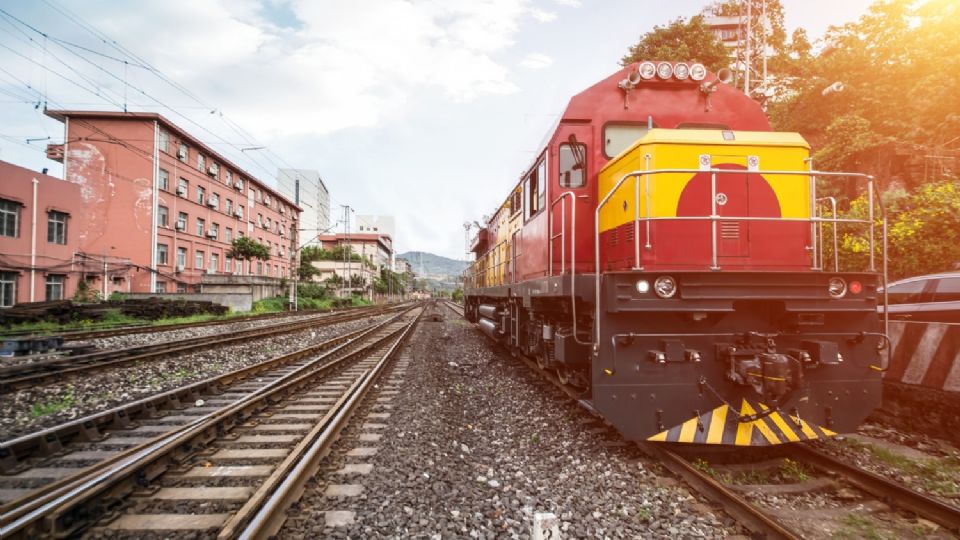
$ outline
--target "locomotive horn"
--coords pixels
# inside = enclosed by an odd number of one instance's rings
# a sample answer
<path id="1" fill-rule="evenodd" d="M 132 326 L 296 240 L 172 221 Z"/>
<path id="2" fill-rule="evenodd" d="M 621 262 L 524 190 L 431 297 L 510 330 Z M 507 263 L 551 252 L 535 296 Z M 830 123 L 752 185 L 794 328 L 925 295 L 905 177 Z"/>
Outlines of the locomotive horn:
<path id="1" fill-rule="evenodd" d="M 700 88 L 703 93 L 710 93 L 715 91 L 717 86 L 721 83 L 728 84 L 733 81 L 733 74 L 731 70 L 727 68 L 722 68 L 716 73 L 717 78 L 713 81 L 708 83 L 706 82 L 701 84 Z"/>
<path id="2" fill-rule="evenodd" d="M 627 77 L 620 81 L 618 85 L 622 90 L 628 91 L 634 89 L 642 80 L 639 72 L 635 71 L 631 71 L 627 76 Z"/>
<path id="3" fill-rule="evenodd" d="M 845 86 L 841 81 L 837 81 L 823 89 L 821 93 L 824 97 L 832 93 L 841 92 L 844 90 Z"/>

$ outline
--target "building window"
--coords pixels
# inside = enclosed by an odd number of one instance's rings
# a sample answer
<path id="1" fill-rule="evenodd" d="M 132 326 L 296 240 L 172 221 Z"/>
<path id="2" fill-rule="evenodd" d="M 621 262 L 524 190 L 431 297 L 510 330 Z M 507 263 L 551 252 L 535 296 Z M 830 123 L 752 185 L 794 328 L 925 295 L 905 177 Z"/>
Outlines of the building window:
<path id="1" fill-rule="evenodd" d="M 233 211 L 233 201 L 230 199 L 228 197 L 225 201 L 225 213 L 230 214 L 232 215 Z"/>
<path id="2" fill-rule="evenodd" d="M 165 130 L 161 129 L 159 130 L 158 145 L 160 150 L 166 153 L 170 152 L 169 151 L 169 144 L 170 140 L 169 133 Z"/>
<path id="3" fill-rule="evenodd" d="M 257 263 L 257 274 L 259 275 L 263 275 L 263 263 L 259 261 Z"/>
<path id="4" fill-rule="evenodd" d="M 18 202 L 0 199 L 0 236 L 18 237 L 19 233 L 19 221 L 21 206 Z"/>
<path id="5" fill-rule="evenodd" d="M 163 227 L 167 227 L 168 223 L 169 211 L 167 207 L 161 205 L 158 206 L 157 219 L 157 225 Z"/>
<path id="6" fill-rule="evenodd" d="M 219 207 L 219 196 L 218 194 L 214 192 L 215 193 L 211 193 L 210 199 L 210 203 L 211 207 L 218 211 Z"/>
<path id="7" fill-rule="evenodd" d="M 47 275 L 46 280 L 45 292 L 46 294 L 46 300 L 50 301 L 55 300 L 63 300 L 64 289 L 63 291 L 65 276 L 63 275 Z"/>
<path id="8" fill-rule="evenodd" d="M 157 265 L 168 265 L 168 246 L 165 244 L 157 244 Z"/>
<path id="9" fill-rule="evenodd" d="M 233 238 L 233 232 L 232 228 L 226 228 L 225 231 L 225 242 L 230 243 L 232 242 Z"/>
<path id="10" fill-rule="evenodd" d="M 187 163 L 189 158 L 189 152 L 188 148 L 186 144 L 181 142 L 179 146 L 177 158 L 183 163 Z"/>
<path id="11" fill-rule="evenodd" d="M 184 212 L 179 212 L 178 215 L 177 229 L 182 230 L 186 230 L 188 219 L 188 214 Z"/>
<path id="12" fill-rule="evenodd" d="M 181 177 L 178 181 L 178 186 L 177 195 L 184 197 L 188 197 L 188 182 L 185 178 Z"/>
<path id="13" fill-rule="evenodd" d="M 225 182 L 227 185 L 232 187 L 232 178 L 233 180 L 232 172 L 229 170 L 225 170 Z"/>
<path id="14" fill-rule="evenodd" d="M 166 283 L 167 282 L 158 280 L 156 283 L 155 289 L 154 293 L 166 293 Z"/>
<path id="15" fill-rule="evenodd" d="M 178 282 L 176 286 L 176 292 L 180 294 L 185 294 L 187 291 L 187 284 Z"/>
<path id="16" fill-rule="evenodd" d="M 204 268 L 204 251 L 195 251 L 195 268 L 200 269 Z"/>
<path id="17" fill-rule="evenodd" d="M 238 217 L 241 219 L 243 219 L 244 215 L 244 208 L 242 205 L 238 205 L 237 210 Z"/>
<path id="18" fill-rule="evenodd" d="M 16 302 L 16 293 L 17 273 L 11 272 L 0 272 L 0 308 L 12 307 Z"/>
<path id="19" fill-rule="evenodd" d="M 262 214 L 257 213 L 257 225 L 261 227 L 262 227 L 263 223 L 263 218 Z"/>
<path id="20" fill-rule="evenodd" d="M 204 236 L 205 232 L 205 220 L 198 218 L 196 222 L 196 234 L 199 236 Z"/>
<path id="21" fill-rule="evenodd" d="M 224 271 L 224 272 L 228 274 L 232 272 L 232 258 L 228 256 L 228 257 L 225 258 Z"/>
<path id="22" fill-rule="evenodd" d="M 66 245 L 67 225 L 68 214 L 56 211 L 50 211 L 48 214 L 48 242 L 57 244 Z"/>
<path id="23" fill-rule="evenodd" d="M 212 273 L 216 273 L 219 268 L 219 254 L 213 252 L 210 257 L 210 262 L 209 271 Z"/>
<path id="24" fill-rule="evenodd" d="M 196 196 L 196 202 L 201 205 L 205 204 L 204 203 L 206 193 L 205 192 L 205 188 L 199 186 L 197 187 Z"/>
<path id="25" fill-rule="evenodd" d="M 198 170 L 203 171 L 205 171 L 205 156 L 201 154 L 198 154 L 197 159 L 197 166 Z"/>
<path id="26" fill-rule="evenodd" d="M 169 190 L 169 172 L 163 169 L 159 169 L 158 174 L 158 185 L 159 189 L 165 190 Z"/>
<path id="27" fill-rule="evenodd" d="M 181 247 L 177 249 L 177 257 L 176 264 L 178 270 L 186 268 L 187 252 L 187 248 Z"/>
<path id="28" fill-rule="evenodd" d="M 210 236 L 216 241 L 219 237 L 219 224 L 215 223 L 211 223 L 211 225 L 210 232 L 211 232 Z"/>

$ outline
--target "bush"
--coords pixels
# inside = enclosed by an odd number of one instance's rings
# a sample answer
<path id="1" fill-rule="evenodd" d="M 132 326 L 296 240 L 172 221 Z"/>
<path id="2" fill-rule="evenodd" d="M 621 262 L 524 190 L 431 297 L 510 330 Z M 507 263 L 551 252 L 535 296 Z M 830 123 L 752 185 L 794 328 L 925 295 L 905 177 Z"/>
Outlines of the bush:
<path id="1" fill-rule="evenodd" d="M 890 280 L 955 269 L 960 262 L 960 183 L 952 179 L 922 185 L 913 193 L 893 191 L 883 194 L 888 216 L 888 267 Z M 840 271 L 864 271 L 868 269 L 869 253 L 868 233 L 861 227 L 841 224 L 839 228 Z M 851 202 L 848 211 L 838 213 L 843 218 L 867 219 L 868 205 L 864 195 Z M 832 230 L 829 224 L 824 224 L 824 250 L 825 268 L 832 268 L 833 260 L 831 250 Z M 882 223 L 876 211 L 875 257 L 878 272 L 882 261 Z"/>

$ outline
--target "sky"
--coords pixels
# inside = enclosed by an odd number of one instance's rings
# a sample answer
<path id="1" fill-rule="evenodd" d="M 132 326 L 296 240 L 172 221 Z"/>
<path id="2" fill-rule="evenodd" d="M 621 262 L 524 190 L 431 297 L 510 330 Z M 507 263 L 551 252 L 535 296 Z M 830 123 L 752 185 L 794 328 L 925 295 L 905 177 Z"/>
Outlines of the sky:
<path id="1" fill-rule="evenodd" d="M 45 159 L 44 146 L 63 141 L 63 125 L 43 115 L 42 107 L 100 110 L 138 110 L 159 112 L 261 180 L 274 185 L 277 168 L 318 169 L 330 193 L 333 218 L 341 216 L 340 205 L 349 205 L 356 214 L 390 214 L 396 219 L 395 247 L 398 253 L 415 249 L 462 260 L 465 251 L 463 223 L 493 212 L 526 167 L 569 98 L 618 69 L 618 60 L 646 31 L 701 11 L 705 0 L 177 0 L 0 0 L 0 160 L 61 176 L 63 165 Z M 783 0 L 788 30 L 803 26 L 813 40 L 821 37 L 828 27 L 855 20 L 867 10 L 871 0 Z"/>

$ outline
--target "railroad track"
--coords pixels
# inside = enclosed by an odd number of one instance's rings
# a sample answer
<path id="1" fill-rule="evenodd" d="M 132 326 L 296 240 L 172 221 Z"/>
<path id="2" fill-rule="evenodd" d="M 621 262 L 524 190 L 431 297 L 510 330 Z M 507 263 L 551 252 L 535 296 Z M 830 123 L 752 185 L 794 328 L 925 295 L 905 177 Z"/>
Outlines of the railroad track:
<path id="1" fill-rule="evenodd" d="M 387 320 L 361 329 L 322 353 L 311 351 L 295 361 L 259 374 L 255 382 L 230 388 L 231 393 L 180 414 L 180 423 L 89 465 L 0 507 L 0 538 L 73 537 L 92 527 L 109 529 L 124 536 L 138 537 L 152 533 L 217 531 L 220 538 L 261 538 L 274 533 L 283 523 L 286 508 L 298 497 L 305 482 L 315 474 L 319 462 L 362 399 L 369 392 L 411 332 L 423 309 L 415 306 Z"/>
<path id="2" fill-rule="evenodd" d="M 0 331 L 0 336 L 7 338 L 18 338 L 41 337 L 54 335 L 62 337 L 65 342 L 95 339 L 142 333 L 156 333 L 182 329 L 229 324 L 289 317 L 312 316 L 316 315 L 318 311 L 305 311 L 270 313 L 197 322 L 170 324 L 166 325 L 132 324 L 116 325 L 79 331 L 51 332 L 37 332 L 33 331 L 19 332 Z M 361 308 L 348 308 L 340 311 L 347 311 Z"/>
<path id="3" fill-rule="evenodd" d="M 889 506 L 907 514 L 918 516 L 955 534 L 960 534 L 960 508 L 938 499 L 913 490 L 872 472 L 844 463 L 806 443 L 794 443 L 776 449 L 784 456 L 848 483 Z M 806 536 L 748 499 L 674 450 L 682 449 L 684 454 L 697 453 L 688 446 L 676 447 L 655 443 L 638 443 L 638 447 L 646 454 L 655 458 L 668 470 L 704 496 L 720 506 L 739 523 L 755 535 L 767 538 L 801 539 Z M 555 386 L 601 421 L 586 400 L 582 399 L 582 391 L 562 383 L 553 372 L 541 369 L 534 360 L 521 355 L 517 357 L 532 370 Z M 463 316 L 462 308 L 450 302 L 443 303 L 457 315 Z"/>
<path id="4" fill-rule="evenodd" d="M 45 384 L 106 368 L 121 367 L 141 361 L 157 359 L 173 355 L 186 354 L 284 334 L 319 326 L 325 326 L 381 314 L 403 308 L 399 306 L 361 308 L 344 313 L 327 314 L 234 332 L 227 335 L 206 336 L 96 352 L 87 354 L 21 364 L 0 368 L 0 391 L 8 391 Z"/>

